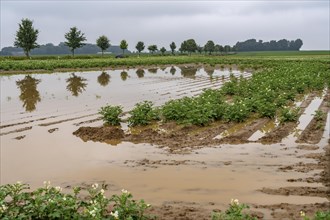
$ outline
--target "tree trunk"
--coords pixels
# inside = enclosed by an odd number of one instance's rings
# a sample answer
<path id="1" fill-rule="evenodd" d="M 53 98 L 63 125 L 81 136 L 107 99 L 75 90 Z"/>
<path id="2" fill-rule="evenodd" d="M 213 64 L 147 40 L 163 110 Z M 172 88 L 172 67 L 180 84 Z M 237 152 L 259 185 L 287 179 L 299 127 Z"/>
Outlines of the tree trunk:
<path id="1" fill-rule="evenodd" d="M 123 56 L 124 54 L 124 50 L 126 49 L 123 49 Z"/>
<path id="2" fill-rule="evenodd" d="M 102 58 L 104 54 L 104 50 L 102 50 Z"/>
<path id="3" fill-rule="evenodd" d="M 72 55 L 74 58 L 74 49 L 72 49 Z"/>
<path id="4" fill-rule="evenodd" d="M 25 54 L 27 58 L 31 57 L 29 55 L 29 51 L 27 50 L 26 49 Z"/>

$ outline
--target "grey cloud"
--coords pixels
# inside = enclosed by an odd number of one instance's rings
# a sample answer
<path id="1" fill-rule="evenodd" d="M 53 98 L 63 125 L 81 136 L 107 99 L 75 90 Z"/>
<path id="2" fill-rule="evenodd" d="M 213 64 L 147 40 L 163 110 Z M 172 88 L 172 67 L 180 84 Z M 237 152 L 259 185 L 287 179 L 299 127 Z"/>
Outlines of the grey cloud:
<path id="1" fill-rule="evenodd" d="M 329 49 L 329 1 L 323 1 L 186 1 L 139 1 L 134 1 L 19 1 L 1 1 L 1 47 L 12 45 L 15 33 L 21 18 L 29 18 L 34 20 L 36 28 L 40 30 L 39 39 L 40 43 L 52 42 L 56 44 L 64 40 L 64 33 L 68 31 L 70 27 L 76 26 L 84 32 L 89 42 L 95 42 L 96 38 L 102 34 L 108 35 L 112 44 L 119 44 L 120 40 L 124 39 L 128 40 L 130 50 L 134 49 L 137 41 L 141 40 L 148 44 L 155 44 L 167 47 L 174 40 L 178 45 L 187 38 L 194 38 L 199 44 L 204 45 L 207 40 L 211 39 L 221 44 L 234 44 L 238 41 L 254 38 L 266 40 L 286 38 L 291 39 L 302 38 L 304 42 L 303 49 Z"/>

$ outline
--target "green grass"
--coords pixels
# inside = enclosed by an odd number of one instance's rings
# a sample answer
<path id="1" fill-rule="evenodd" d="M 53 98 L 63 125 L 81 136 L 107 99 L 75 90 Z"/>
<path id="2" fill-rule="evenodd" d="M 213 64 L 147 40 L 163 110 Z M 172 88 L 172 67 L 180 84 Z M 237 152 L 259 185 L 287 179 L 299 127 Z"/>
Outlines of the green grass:
<path id="1" fill-rule="evenodd" d="M 0 60 L 0 74 L 12 73 L 33 72 L 37 70 L 43 72 L 66 71 L 113 68 L 127 68 L 141 66 L 192 64 L 207 64 L 213 66 L 218 65 L 222 66 L 231 65 L 235 65 L 243 69 L 249 68 L 256 69 L 262 67 L 271 67 L 274 63 L 283 62 L 301 61 L 312 62 L 329 62 L 330 55 L 324 55 L 324 52 L 320 52 L 307 55 L 304 51 L 300 52 L 269 52 L 267 57 L 265 52 L 258 52 L 258 56 L 250 55 L 253 53 L 242 53 L 234 55 L 229 55 L 225 56 L 215 55 L 210 56 L 206 55 L 196 55 L 188 56 L 182 55 L 170 56 L 144 55 L 140 57 L 132 56 L 122 59 L 116 59 L 112 56 L 101 57 L 99 56 L 78 56 L 73 59 L 69 57 L 61 57 L 56 60 L 54 56 L 46 57 L 33 57 L 29 60 L 25 59 L 21 60 L 12 60 L 15 58 L 10 58 L 2 57 Z M 271 54 L 279 54 L 276 56 Z"/>

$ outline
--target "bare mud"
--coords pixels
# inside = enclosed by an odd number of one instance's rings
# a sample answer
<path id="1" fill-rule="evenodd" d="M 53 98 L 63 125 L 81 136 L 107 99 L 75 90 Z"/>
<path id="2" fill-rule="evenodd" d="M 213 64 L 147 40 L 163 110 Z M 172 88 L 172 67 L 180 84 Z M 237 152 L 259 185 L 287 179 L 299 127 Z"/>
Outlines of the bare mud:
<path id="1" fill-rule="evenodd" d="M 260 208 L 267 209 L 271 210 L 271 215 L 272 219 L 285 219 L 300 220 L 303 218 L 300 216 L 300 212 L 302 211 L 306 213 L 306 216 L 313 217 L 315 212 L 318 211 L 328 211 L 330 206 L 330 205 L 329 201 L 325 203 L 304 204 L 294 204 L 284 203 L 272 205 L 264 205 L 256 206 L 256 208 Z"/>

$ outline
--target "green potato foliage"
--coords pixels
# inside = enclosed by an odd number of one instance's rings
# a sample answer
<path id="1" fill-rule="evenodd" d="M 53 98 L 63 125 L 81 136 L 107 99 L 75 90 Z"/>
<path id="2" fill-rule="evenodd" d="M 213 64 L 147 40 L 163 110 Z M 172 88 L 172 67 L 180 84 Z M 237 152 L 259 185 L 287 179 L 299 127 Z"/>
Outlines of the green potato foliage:
<path id="1" fill-rule="evenodd" d="M 120 117 L 119 117 L 123 112 L 122 107 L 120 106 L 115 106 L 107 105 L 109 106 L 101 107 L 100 111 L 99 109 L 99 114 L 103 115 L 102 116 L 103 121 L 107 124 L 114 125 L 119 125 L 121 121 Z"/>

